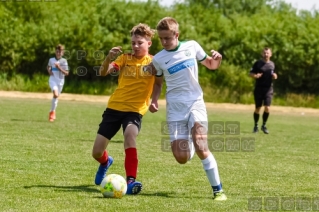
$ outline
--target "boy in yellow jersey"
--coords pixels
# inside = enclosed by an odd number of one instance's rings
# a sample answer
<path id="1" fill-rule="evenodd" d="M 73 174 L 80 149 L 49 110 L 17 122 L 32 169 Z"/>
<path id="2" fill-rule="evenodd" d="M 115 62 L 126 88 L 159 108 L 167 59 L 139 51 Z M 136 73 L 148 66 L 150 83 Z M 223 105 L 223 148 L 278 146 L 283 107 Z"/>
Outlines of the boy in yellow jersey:
<path id="1" fill-rule="evenodd" d="M 153 57 L 149 53 L 149 48 L 152 44 L 151 40 L 155 32 L 146 24 L 138 24 L 131 29 L 131 40 L 132 54 L 122 54 L 122 47 L 113 47 L 109 52 L 100 69 L 100 74 L 103 76 L 114 73 L 118 73 L 118 86 L 109 99 L 107 107 L 102 116 L 103 118 L 98 130 L 92 152 L 92 156 L 100 163 L 95 179 L 95 184 L 99 185 L 105 176 L 108 169 L 113 164 L 113 158 L 109 156 L 106 148 L 109 142 L 122 126 L 124 138 L 125 162 L 124 166 L 126 171 L 126 176 L 128 187 L 127 194 L 138 194 L 142 189 L 142 184 L 136 180 L 138 161 L 136 146 L 136 138 L 141 128 L 142 117 L 147 112 L 149 104 L 155 77 L 148 69 Z"/>

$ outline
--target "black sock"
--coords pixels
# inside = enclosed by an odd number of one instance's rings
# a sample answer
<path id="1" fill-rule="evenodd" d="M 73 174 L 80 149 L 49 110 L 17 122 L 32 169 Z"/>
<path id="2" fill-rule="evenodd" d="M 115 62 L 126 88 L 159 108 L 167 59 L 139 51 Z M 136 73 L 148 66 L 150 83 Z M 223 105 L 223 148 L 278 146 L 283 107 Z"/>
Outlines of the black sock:
<path id="1" fill-rule="evenodd" d="M 254 115 L 253 115 L 256 128 L 258 126 L 259 116 L 260 115 L 254 112 Z"/>
<path id="2" fill-rule="evenodd" d="M 135 182 L 135 178 L 131 176 L 127 176 L 126 180 L 127 178 L 127 182 L 128 184 L 132 182 Z"/>
<path id="3" fill-rule="evenodd" d="M 263 126 L 265 126 L 269 116 L 269 113 L 265 112 L 263 114 L 263 118 L 262 116 L 263 120 Z"/>

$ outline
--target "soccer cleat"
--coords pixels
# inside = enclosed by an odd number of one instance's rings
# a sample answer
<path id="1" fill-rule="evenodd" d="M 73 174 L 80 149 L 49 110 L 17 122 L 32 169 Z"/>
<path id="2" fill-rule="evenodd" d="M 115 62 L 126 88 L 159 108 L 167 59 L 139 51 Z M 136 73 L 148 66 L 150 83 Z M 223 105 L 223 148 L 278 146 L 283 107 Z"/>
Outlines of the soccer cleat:
<path id="1" fill-rule="evenodd" d="M 257 126 L 256 125 L 253 129 L 253 133 L 257 133 L 259 130 Z"/>
<path id="2" fill-rule="evenodd" d="M 113 158 L 110 156 L 108 156 L 108 159 L 106 167 L 105 165 L 104 167 L 101 163 L 96 174 L 95 179 L 95 183 L 96 185 L 100 185 L 103 179 L 105 178 L 106 174 L 107 171 L 112 164 L 113 162 Z"/>
<path id="3" fill-rule="evenodd" d="M 262 126 L 261 129 L 264 133 L 265 134 L 269 134 L 269 132 L 266 126 Z"/>
<path id="4" fill-rule="evenodd" d="M 56 119 L 55 112 L 56 111 L 51 111 L 49 114 L 49 121 L 52 122 Z"/>
<path id="5" fill-rule="evenodd" d="M 127 184 L 127 190 L 126 194 L 131 195 L 135 195 L 139 193 L 142 189 L 142 185 L 141 183 L 137 181 L 134 181 Z"/>
<path id="6" fill-rule="evenodd" d="M 214 195 L 213 200 L 218 201 L 223 201 L 227 200 L 227 197 L 225 193 L 221 190 L 221 191 L 214 193 Z"/>

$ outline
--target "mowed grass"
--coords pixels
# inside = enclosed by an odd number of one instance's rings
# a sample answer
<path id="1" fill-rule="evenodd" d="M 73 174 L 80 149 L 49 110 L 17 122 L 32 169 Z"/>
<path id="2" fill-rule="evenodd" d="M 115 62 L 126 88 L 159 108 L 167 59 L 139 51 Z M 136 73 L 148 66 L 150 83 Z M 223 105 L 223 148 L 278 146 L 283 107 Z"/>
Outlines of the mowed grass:
<path id="1" fill-rule="evenodd" d="M 269 119 L 269 136 L 260 132 L 256 135 L 252 134 L 252 118 L 253 108 L 249 111 L 232 109 L 208 109 L 209 121 L 235 121 L 240 123 L 240 134 L 233 138 L 251 138 L 255 141 L 253 152 L 236 151 L 232 152 L 225 151 L 214 152 L 224 189 L 228 197 L 227 202 L 213 202 L 212 192 L 200 161 L 196 156 L 188 163 L 184 165 L 178 164 L 166 147 L 165 137 L 162 133 L 162 124 L 165 120 L 165 107 L 155 114 L 148 113 L 144 116 L 142 129 L 138 138 L 138 146 L 139 162 L 138 179 L 143 183 L 144 189 L 138 196 L 126 196 L 121 199 L 103 199 L 98 186 L 94 186 L 94 177 L 98 164 L 91 156 L 91 151 L 95 137 L 106 103 L 81 102 L 60 100 L 57 110 L 57 120 L 53 123 L 49 123 L 47 118 L 51 100 L 0 98 L 0 133 L 1 137 L 0 160 L 0 211 L 153 211 L 157 212 L 162 211 L 248 211 L 256 208 L 251 202 L 256 198 L 262 198 L 263 202 L 260 209 L 265 210 L 268 206 L 265 200 L 270 197 L 280 200 L 285 197 L 295 198 L 295 210 L 302 211 L 298 204 L 298 199 L 303 198 L 314 201 L 319 197 L 319 146 L 318 132 L 319 126 L 319 116 L 306 114 L 272 113 Z M 115 160 L 109 172 L 125 176 L 122 130 L 112 140 L 108 148 L 109 152 Z M 224 138 L 231 137 L 225 134 Z M 284 209 L 279 206 L 278 210 Z"/>

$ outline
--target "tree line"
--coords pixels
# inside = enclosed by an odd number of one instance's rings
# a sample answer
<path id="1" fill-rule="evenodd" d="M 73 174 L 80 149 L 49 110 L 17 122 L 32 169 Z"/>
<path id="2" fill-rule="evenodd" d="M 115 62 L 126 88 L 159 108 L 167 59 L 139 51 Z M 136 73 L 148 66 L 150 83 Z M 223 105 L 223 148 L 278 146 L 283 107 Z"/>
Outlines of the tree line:
<path id="1" fill-rule="evenodd" d="M 7 80 L 16 75 L 24 75 L 31 79 L 39 75 L 46 75 L 46 67 L 49 58 L 54 56 L 54 47 L 60 43 L 65 45 L 66 52 L 65 56 L 68 60 L 71 71 L 68 81 L 73 82 L 116 82 L 116 77 L 100 78 L 97 73 L 97 68 L 112 47 L 121 45 L 125 51 L 130 51 L 130 42 L 129 31 L 135 25 L 142 22 L 146 23 L 155 28 L 158 21 L 165 16 L 171 16 L 177 19 L 180 24 L 180 40 L 197 40 L 208 53 L 213 49 L 218 50 L 223 56 L 223 64 L 215 73 L 200 67 L 200 79 L 204 87 L 209 87 L 216 90 L 227 90 L 228 98 L 233 102 L 242 102 L 242 95 L 252 92 L 253 81 L 248 75 L 250 69 L 255 60 L 260 59 L 262 49 L 267 46 L 273 49 L 273 58 L 279 78 L 275 83 L 276 92 L 280 95 L 291 93 L 317 95 L 319 90 L 319 30 L 319 14 L 317 10 L 307 11 L 298 11 L 288 4 L 280 0 L 186 0 L 182 3 L 176 3 L 169 7 L 162 7 L 158 1 L 150 0 L 146 2 L 135 2 L 120 0 L 96 0 L 81 2 L 60 0 L 55 2 L 23 2 L 9 1 L 0 3 L 1 36 L 0 43 L 0 75 L 5 76 Z M 157 36 L 153 41 L 150 51 L 153 55 L 162 49 Z"/>

